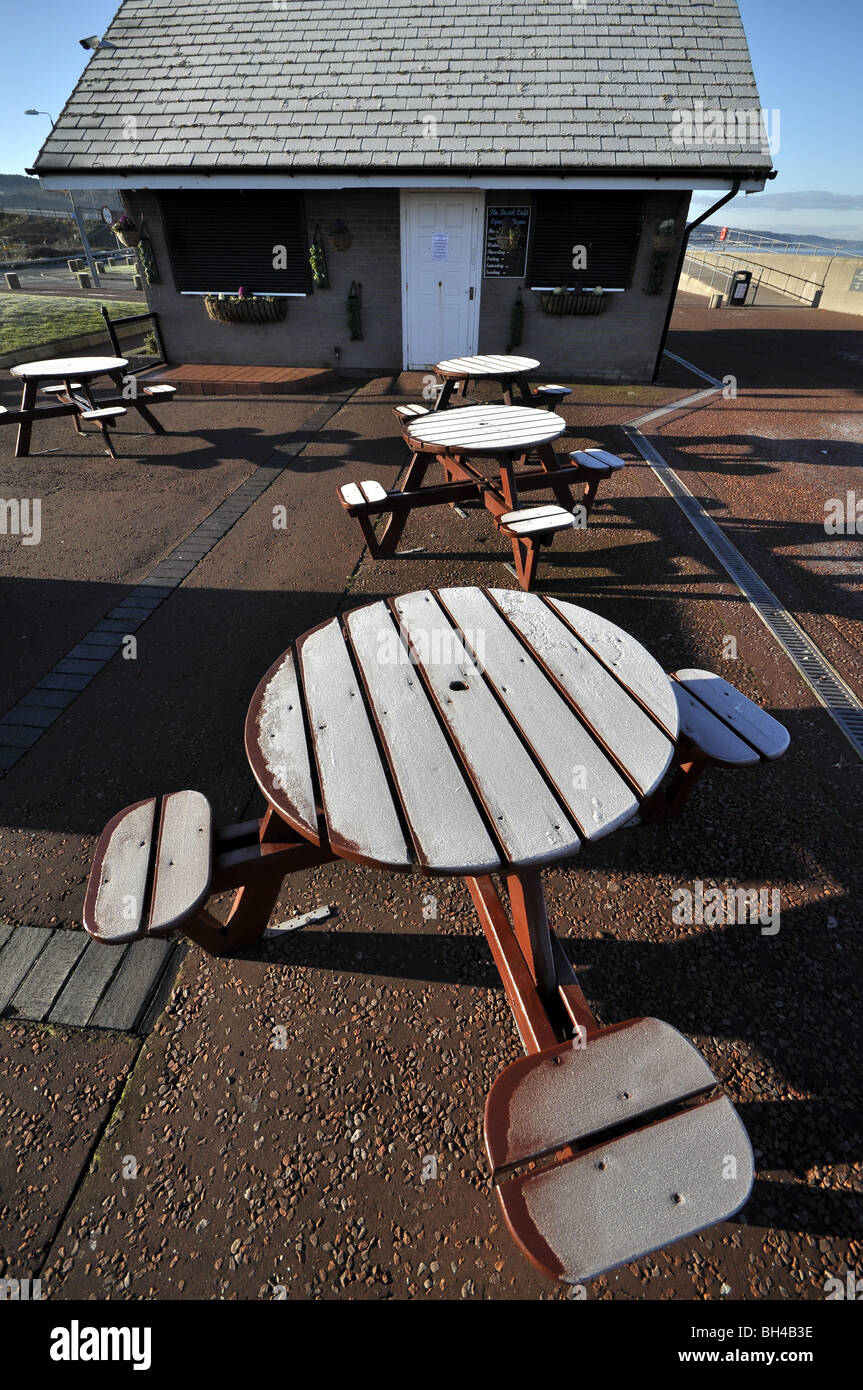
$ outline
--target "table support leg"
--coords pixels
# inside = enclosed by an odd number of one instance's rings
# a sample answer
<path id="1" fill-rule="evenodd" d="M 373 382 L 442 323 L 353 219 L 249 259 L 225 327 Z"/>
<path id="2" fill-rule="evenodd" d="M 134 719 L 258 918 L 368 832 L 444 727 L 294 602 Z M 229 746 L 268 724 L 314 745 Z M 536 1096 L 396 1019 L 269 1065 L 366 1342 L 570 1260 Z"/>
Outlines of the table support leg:
<path id="1" fill-rule="evenodd" d="M 393 512 L 379 537 L 374 539 L 374 550 L 367 534 L 366 540 L 373 558 L 383 558 L 392 556 L 404 530 L 409 514 L 407 510 L 403 512 Z M 401 490 L 404 494 L 417 491 L 422 487 L 432 456 L 424 453 L 413 453 Z"/>
<path id="2" fill-rule="evenodd" d="M 167 432 L 162 424 L 140 400 L 137 395 L 126 398 L 128 406 L 136 410 L 154 433 L 158 435 L 163 435 Z M 126 382 L 129 378 L 120 372 L 110 374 L 111 379 L 117 387 L 118 391 L 122 395 Z"/>
<path id="3" fill-rule="evenodd" d="M 507 875 L 507 880 L 514 930 L 523 954 L 530 968 L 534 980 L 541 993 L 548 994 L 554 991 L 556 984 L 556 975 L 552 951 L 551 935 L 548 922 L 541 876 L 538 871 Z"/>
<path id="4" fill-rule="evenodd" d="M 446 409 L 455 389 L 455 380 L 448 378 L 444 379 L 443 386 L 431 413 L 441 410 Z"/>
<path id="5" fill-rule="evenodd" d="M 32 419 L 22 419 L 18 427 L 15 452 L 15 457 L 23 457 L 29 454 L 32 426 Z M 21 412 L 33 412 L 37 393 L 37 382 L 25 379 L 23 386 L 20 407 Z"/>
<path id="6" fill-rule="evenodd" d="M 546 1011 L 517 940 L 508 921 L 502 904 L 489 877 L 466 878 L 466 883 L 498 969 L 523 1044 L 528 1055 L 557 1045 L 559 1039 Z"/>
<path id="7" fill-rule="evenodd" d="M 561 469 L 554 448 L 551 442 L 538 446 L 536 450 L 544 470 L 551 475 L 550 486 L 559 504 L 567 510 L 572 511 L 572 498 L 570 489 L 573 483 L 579 481 L 577 470 L 571 468 Z"/>

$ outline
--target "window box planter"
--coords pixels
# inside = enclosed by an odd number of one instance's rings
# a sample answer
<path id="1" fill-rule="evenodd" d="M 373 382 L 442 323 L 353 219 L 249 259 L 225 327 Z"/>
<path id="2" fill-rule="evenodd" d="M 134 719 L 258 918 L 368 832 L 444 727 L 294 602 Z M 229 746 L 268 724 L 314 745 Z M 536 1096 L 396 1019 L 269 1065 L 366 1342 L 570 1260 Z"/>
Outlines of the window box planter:
<path id="1" fill-rule="evenodd" d="M 579 292 L 558 291 L 539 294 L 543 313 L 555 316 L 572 315 L 597 315 L 605 311 L 611 296 L 602 292 Z"/>
<path id="2" fill-rule="evenodd" d="M 207 295 L 204 299 L 205 308 L 210 318 L 218 322 L 233 324 L 261 324 L 277 322 L 287 319 L 288 303 L 287 298 L 267 296 L 225 296 Z"/>

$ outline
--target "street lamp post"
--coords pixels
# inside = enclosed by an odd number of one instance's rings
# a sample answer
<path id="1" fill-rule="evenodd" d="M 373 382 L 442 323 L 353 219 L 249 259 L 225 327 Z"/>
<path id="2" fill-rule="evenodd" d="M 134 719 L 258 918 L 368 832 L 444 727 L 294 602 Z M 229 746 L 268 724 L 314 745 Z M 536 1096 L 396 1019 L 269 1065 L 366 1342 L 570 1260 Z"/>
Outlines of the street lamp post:
<path id="1" fill-rule="evenodd" d="M 70 199 L 73 215 L 82 244 L 92 282 L 94 288 L 102 288 L 96 264 L 88 238 L 82 215 L 76 204 L 71 190 L 66 190 Z M 24 113 L 30 116 L 46 115 L 51 122 L 52 130 L 56 123 L 49 112 L 32 108 L 27 108 Z"/>

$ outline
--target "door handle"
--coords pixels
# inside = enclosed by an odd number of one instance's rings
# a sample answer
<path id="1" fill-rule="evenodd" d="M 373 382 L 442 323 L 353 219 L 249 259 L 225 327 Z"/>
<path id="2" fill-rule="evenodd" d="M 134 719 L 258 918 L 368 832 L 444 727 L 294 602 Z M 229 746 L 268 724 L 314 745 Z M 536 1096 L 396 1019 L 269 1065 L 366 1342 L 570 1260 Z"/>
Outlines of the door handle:
<path id="1" fill-rule="evenodd" d="M 474 299 L 475 287 L 471 286 L 468 292 L 470 301 Z"/>

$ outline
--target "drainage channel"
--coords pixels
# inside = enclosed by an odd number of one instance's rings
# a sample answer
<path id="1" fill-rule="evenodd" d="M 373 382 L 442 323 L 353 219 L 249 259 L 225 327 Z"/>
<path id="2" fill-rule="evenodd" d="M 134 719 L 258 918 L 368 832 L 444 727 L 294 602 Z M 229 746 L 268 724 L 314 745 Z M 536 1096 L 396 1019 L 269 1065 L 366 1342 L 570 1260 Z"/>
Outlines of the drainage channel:
<path id="1" fill-rule="evenodd" d="M 687 398 L 622 428 L 639 454 L 645 459 L 668 492 L 681 508 L 692 526 L 712 552 L 835 722 L 858 756 L 863 760 L 863 704 L 778 598 L 732 543 L 651 442 L 642 434 L 639 425 L 661 414 L 684 408 L 706 393 L 698 393 L 698 397 Z"/>

